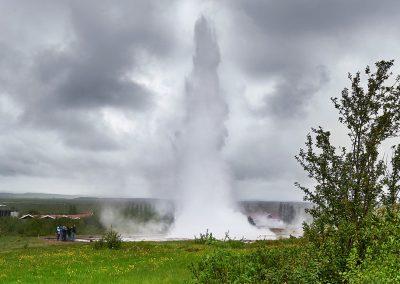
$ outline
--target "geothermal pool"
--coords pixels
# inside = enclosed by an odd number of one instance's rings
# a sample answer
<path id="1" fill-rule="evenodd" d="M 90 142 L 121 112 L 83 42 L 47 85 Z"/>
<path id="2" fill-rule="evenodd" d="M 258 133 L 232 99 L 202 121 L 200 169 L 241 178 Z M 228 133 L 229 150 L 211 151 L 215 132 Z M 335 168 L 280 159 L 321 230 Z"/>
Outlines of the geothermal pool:
<path id="1" fill-rule="evenodd" d="M 169 200 L 149 199 L 120 199 L 122 200 L 105 201 L 101 216 L 101 220 L 106 227 L 111 227 L 121 233 L 125 241 L 158 241 L 181 240 L 193 239 L 208 230 L 217 238 L 222 239 L 225 237 L 225 231 L 218 235 L 212 229 L 199 227 L 195 227 L 195 219 L 186 219 L 193 227 L 188 226 L 189 230 L 180 235 L 178 234 L 173 230 L 175 220 L 176 206 L 174 202 Z M 240 212 L 240 217 L 245 216 L 249 225 L 252 230 L 252 235 L 248 234 L 249 230 L 240 231 L 233 235 L 230 230 L 228 235 L 232 238 L 249 240 L 286 238 L 292 236 L 298 237 L 302 235 L 302 222 L 309 222 L 312 218 L 305 213 L 305 209 L 310 207 L 310 203 L 300 202 L 256 201 L 243 201 L 236 203 L 236 207 Z M 145 216 L 157 216 L 146 221 L 143 221 Z M 171 231 L 176 233 L 175 235 L 171 235 Z M 226 218 L 232 218 L 231 215 Z"/>

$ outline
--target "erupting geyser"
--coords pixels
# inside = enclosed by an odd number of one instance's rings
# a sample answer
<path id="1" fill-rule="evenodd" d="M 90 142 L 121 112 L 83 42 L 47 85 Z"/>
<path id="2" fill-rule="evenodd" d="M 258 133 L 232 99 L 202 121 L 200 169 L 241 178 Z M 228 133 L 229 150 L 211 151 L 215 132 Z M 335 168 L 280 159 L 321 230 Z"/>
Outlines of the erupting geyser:
<path id="1" fill-rule="evenodd" d="M 227 131 L 224 124 L 228 113 L 228 108 L 220 93 L 217 69 L 220 62 L 219 49 L 214 32 L 205 18 L 201 17 L 196 21 L 194 34 L 195 52 L 193 59 L 193 69 L 186 81 L 186 116 L 179 143 L 179 187 L 180 191 L 179 206 L 174 225 L 170 233 L 170 237 L 185 237 L 189 238 L 204 233 L 207 229 L 219 238 L 223 238 L 228 231 L 231 237 L 253 239 L 260 237 L 274 237 L 270 231 L 261 231 L 249 224 L 246 216 L 236 210 L 236 206 L 232 196 L 230 170 L 221 153 Z"/>

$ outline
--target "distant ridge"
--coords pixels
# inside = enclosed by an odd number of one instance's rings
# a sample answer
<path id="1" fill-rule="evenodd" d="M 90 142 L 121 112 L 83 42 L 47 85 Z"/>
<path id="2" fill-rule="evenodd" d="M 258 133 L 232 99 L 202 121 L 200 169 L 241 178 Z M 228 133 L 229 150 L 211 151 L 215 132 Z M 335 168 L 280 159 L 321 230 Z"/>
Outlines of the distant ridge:
<path id="1" fill-rule="evenodd" d="M 93 200 L 97 200 L 120 201 L 128 200 L 141 201 L 153 201 L 164 200 L 166 199 L 152 198 L 128 197 L 119 197 L 97 196 L 71 195 L 63 194 L 59 194 L 37 193 L 29 193 L 31 192 L 23 193 L 18 193 L 0 192 L 0 199 L 57 199 L 64 199 Z"/>
<path id="2" fill-rule="evenodd" d="M 121 197 L 99 196 L 75 195 L 61 194 L 39 193 L 28 192 L 24 193 L 20 193 L 0 192 L 0 199 L 67 199 L 90 200 L 97 200 L 122 201 L 126 200 L 139 201 L 166 201 L 168 200 L 173 201 L 170 199 L 159 198 L 143 197 Z M 240 204 L 248 204 L 265 203 L 263 204 L 280 202 L 284 203 L 301 204 L 312 204 L 304 201 L 298 201 L 276 200 L 238 200 L 237 202 Z"/>
<path id="3" fill-rule="evenodd" d="M 0 192 L 0 198 L 6 198 L 11 199 L 15 198 L 22 199 L 20 198 L 33 199 L 73 199 L 78 198 L 83 196 L 75 195 L 56 194 L 38 193 L 16 193 Z"/>

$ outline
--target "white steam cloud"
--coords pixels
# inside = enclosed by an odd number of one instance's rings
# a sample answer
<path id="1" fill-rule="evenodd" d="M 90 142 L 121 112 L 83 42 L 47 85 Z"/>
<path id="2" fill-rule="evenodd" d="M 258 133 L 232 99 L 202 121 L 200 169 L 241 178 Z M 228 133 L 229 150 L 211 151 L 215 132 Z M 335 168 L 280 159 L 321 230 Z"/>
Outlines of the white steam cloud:
<path id="1" fill-rule="evenodd" d="M 248 224 L 247 217 L 237 210 L 232 194 L 230 170 L 223 158 L 221 152 L 227 134 L 227 130 L 224 124 L 228 114 L 228 108 L 220 92 L 219 80 L 217 70 L 220 60 L 220 55 L 215 33 L 205 18 L 201 16 L 195 24 L 195 54 L 193 58 L 193 69 L 186 81 L 186 116 L 178 144 L 179 176 L 178 186 L 180 191 L 175 221 L 169 237 L 188 238 L 204 233 L 207 229 L 219 238 L 223 238 L 228 231 L 231 237 L 242 238 L 274 237 L 269 230 L 261 231 Z"/>

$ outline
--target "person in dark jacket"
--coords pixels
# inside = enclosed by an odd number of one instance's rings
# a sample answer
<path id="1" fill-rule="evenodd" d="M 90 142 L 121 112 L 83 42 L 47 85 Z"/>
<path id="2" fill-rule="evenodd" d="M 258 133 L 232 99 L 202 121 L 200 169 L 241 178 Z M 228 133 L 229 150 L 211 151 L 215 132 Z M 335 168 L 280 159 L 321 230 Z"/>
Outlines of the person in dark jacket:
<path id="1" fill-rule="evenodd" d="M 71 229 L 71 240 L 74 241 L 75 241 L 76 235 L 76 227 L 74 224 L 73 227 Z"/>
<path id="2" fill-rule="evenodd" d="M 67 229 L 67 240 L 70 241 L 71 239 L 71 227 L 68 226 Z"/>
<path id="3" fill-rule="evenodd" d="M 66 226 L 62 226 L 62 241 L 66 241 L 67 234 L 67 230 Z"/>
<path id="4" fill-rule="evenodd" d="M 58 226 L 57 225 L 56 232 L 57 241 L 59 241 L 61 236 L 61 228 L 62 227 Z"/>

